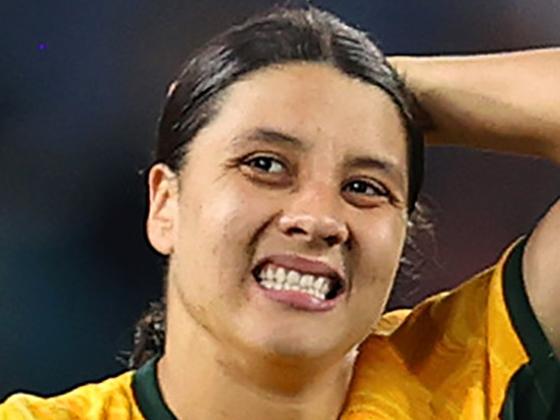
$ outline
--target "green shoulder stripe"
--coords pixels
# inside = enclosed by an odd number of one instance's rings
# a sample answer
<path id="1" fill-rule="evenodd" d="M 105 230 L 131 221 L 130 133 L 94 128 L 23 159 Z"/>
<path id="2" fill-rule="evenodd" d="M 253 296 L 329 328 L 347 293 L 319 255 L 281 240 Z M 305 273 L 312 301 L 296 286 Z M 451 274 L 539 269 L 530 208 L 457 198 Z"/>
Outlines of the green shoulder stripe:
<path id="1" fill-rule="evenodd" d="M 509 257 L 504 268 L 503 283 L 504 296 L 509 315 L 515 330 L 529 358 L 529 362 L 519 368 L 510 381 L 505 402 L 502 410 L 501 419 L 506 420 L 533 419 L 545 420 L 560 419 L 560 362 L 554 353 L 532 309 L 524 286 L 522 266 L 522 259 L 527 237 L 516 245 Z"/>

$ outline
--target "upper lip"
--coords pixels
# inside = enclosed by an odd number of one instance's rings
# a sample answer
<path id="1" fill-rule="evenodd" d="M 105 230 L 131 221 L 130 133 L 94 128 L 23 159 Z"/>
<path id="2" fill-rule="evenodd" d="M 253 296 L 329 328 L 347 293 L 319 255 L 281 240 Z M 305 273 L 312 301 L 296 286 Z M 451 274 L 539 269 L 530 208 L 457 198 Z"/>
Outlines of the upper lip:
<path id="1" fill-rule="evenodd" d="M 310 258 L 294 254 L 275 254 L 260 259 L 257 263 L 254 270 L 254 274 L 258 274 L 267 264 L 271 264 L 303 273 L 308 273 L 317 276 L 322 276 L 337 280 L 344 290 L 347 285 L 346 277 L 343 272 L 343 270 L 338 269 L 323 261 L 314 258 Z"/>

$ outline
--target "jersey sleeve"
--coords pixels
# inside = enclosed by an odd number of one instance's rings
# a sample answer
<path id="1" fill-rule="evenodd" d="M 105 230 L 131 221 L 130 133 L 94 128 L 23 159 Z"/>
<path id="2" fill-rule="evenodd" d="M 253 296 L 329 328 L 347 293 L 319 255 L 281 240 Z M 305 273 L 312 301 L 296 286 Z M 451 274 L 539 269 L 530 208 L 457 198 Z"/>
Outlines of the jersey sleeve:
<path id="1" fill-rule="evenodd" d="M 22 398 L 16 395 L 11 397 L 6 401 L 0 404 L 0 420 L 28 420 L 37 418 L 29 409 L 25 401 L 21 399 Z"/>
<path id="2" fill-rule="evenodd" d="M 47 399 L 31 395 L 19 393 L 11 396 L 4 403 L 0 404 L 0 420 L 29 420 L 58 419 L 63 420 L 76 418 L 79 413 L 70 411 L 67 407 L 63 407 L 51 404 Z"/>
<path id="3" fill-rule="evenodd" d="M 107 379 L 99 383 L 88 384 L 80 386 L 64 394 L 46 398 L 22 393 L 18 393 L 11 396 L 4 402 L 0 404 L 0 420 L 41 420 L 45 419 L 68 420 L 86 419 L 91 420 L 143 420 L 144 418 L 136 405 L 131 386 L 133 372 L 126 372 L 118 376 Z"/>

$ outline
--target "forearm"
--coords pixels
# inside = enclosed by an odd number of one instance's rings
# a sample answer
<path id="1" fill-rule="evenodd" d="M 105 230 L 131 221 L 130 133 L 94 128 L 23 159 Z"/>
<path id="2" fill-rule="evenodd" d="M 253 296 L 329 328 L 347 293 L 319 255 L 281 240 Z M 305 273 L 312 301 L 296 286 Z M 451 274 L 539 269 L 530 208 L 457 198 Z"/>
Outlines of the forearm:
<path id="1" fill-rule="evenodd" d="M 405 80 L 419 100 L 421 107 L 429 114 L 435 128 L 427 133 L 427 141 L 432 144 L 449 144 L 511 152 L 537 155 L 560 163 L 560 48 L 510 53 L 457 57 L 395 57 L 390 60 L 404 76 Z"/>

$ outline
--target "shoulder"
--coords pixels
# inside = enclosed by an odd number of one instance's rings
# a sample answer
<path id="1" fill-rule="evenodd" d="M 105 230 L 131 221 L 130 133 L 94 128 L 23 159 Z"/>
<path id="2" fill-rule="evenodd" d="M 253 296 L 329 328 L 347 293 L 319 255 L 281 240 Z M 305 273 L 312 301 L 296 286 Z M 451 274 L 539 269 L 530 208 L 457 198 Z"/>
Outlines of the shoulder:
<path id="1" fill-rule="evenodd" d="M 513 378 L 518 371 L 531 360 L 531 355 L 524 344 L 524 327 L 519 325 L 517 314 L 533 316 L 530 306 L 522 300 L 526 298 L 521 275 L 521 258 L 526 241 L 524 237 L 508 248 L 495 266 L 482 272 L 456 289 L 430 297 L 411 310 L 387 314 L 360 348 L 350 399 L 377 411 L 383 406 L 383 414 L 391 413 L 391 418 L 483 418 L 487 408 L 493 418 L 497 417 L 502 408 Z"/>
<path id="2" fill-rule="evenodd" d="M 398 353 L 399 358 L 408 363 L 423 363 L 437 355 L 433 353 L 439 346 L 457 348 L 463 351 L 481 344 L 487 345 L 486 337 L 493 333 L 489 319 L 502 325 L 499 331 L 512 333 L 507 338 L 511 342 L 520 344 L 509 318 L 506 299 L 503 288 L 504 271 L 508 257 L 511 257 L 514 246 L 510 246 L 505 252 L 496 265 L 483 271 L 453 290 L 439 293 L 426 299 L 412 309 L 395 311 L 385 314 L 373 333 L 364 344 L 363 349 L 365 353 L 380 346 L 388 346 Z M 454 352 L 437 354 L 450 356 Z M 522 347 L 519 347 L 520 353 L 524 353 Z"/>
<path id="3" fill-rule="evenodd" d="M 135 403 L 131 385 L 133 372 L 127 372 L 118 376 L 107 379 L 99 383 L 83 385 L 61 395 L 46 398 L 20 393 L 13 395 L 0 405 L 0 419 L 78 419 L 82 418 L 93 419 L 130 419 L 138 420 L 143 419 Z"/>

